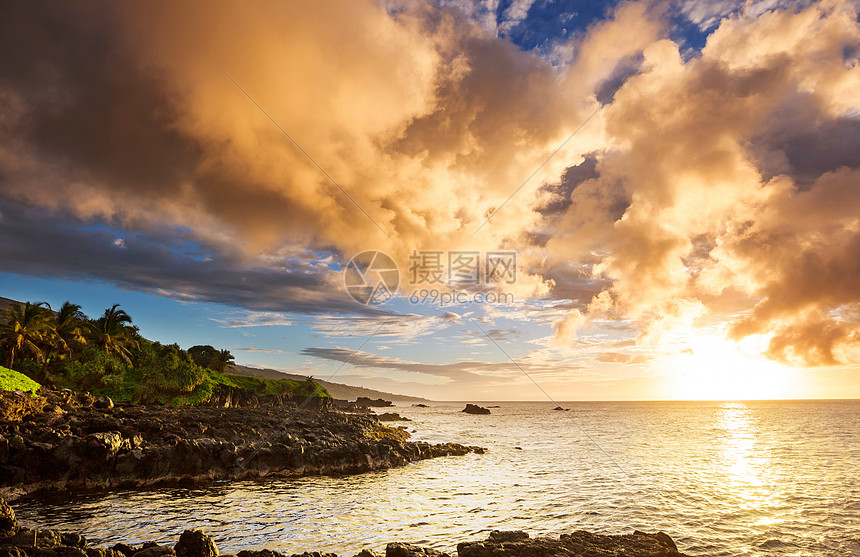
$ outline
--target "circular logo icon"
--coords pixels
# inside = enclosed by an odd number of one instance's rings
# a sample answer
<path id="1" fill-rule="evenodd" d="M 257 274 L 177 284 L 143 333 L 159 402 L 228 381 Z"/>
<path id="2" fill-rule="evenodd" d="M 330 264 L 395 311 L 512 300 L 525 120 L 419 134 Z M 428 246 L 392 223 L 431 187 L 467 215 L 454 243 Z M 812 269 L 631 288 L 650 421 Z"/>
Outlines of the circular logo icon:
<path id="1" fill-rule="evenodd" d="M 392 258 L 383 252 L 374 250 L 366 250 L 352 257 L 344 268 L 344 281 L 347 291 L 352 298 L 363 305 L 382 305 L 395 295 L 399 284 L 399 271 L 396 264 Z"/>

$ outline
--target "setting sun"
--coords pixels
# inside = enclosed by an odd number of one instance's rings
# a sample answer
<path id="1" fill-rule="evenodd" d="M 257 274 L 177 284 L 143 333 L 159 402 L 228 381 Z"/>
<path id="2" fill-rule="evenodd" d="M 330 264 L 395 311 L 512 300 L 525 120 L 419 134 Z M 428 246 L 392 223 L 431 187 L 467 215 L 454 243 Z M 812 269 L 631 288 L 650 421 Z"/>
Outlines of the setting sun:
<path id="1" fill-rule="evenodd" d="M 690 400 L 747 400 L 795 398 L 803 395 L 800 383 L 799 370 L 765 358 L 762 354 L 762 345 L 766 339 L 759 337 L 749 337 L 739 344 L 720 335 L 691 331 L 684 335 L 683 345 L 675 352 L 658 358 L 658 365 L 663 371 L 668 373 L 670 398 Z"/>

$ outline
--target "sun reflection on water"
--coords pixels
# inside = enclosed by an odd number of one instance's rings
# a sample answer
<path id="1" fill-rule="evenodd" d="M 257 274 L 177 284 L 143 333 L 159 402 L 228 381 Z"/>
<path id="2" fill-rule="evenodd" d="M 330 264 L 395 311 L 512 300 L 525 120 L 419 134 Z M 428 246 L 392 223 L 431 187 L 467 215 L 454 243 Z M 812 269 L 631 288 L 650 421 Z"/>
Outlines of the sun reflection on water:
<path id="1" fill-rule="evenodd" d="M 775 481 L 771 472 L 772 464 L 766 451 L 757 450 L 759 433 L 757 419 L 752 410 L 745 403 L 733 402 L 722 405 L 717 415 L 716 429 L 722 433 L 723 442 L 715 467 L 724 483 L 724 488 L 737 503 L 738 508 L 748 511 L 755 511 L 761 524 L 766 524 L 777 519 L 771 512 L 781 504 L 782 494 L 774 489 Z"/>

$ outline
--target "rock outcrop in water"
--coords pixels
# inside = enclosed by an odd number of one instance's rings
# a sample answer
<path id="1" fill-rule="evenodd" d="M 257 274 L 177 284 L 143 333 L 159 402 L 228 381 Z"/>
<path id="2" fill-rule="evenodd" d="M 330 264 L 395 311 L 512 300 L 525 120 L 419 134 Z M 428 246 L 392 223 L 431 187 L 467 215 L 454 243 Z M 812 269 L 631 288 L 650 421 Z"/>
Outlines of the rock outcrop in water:
<path id="1" fill-rule="evenodd" d="M 485 541 L 463 542 L 457 545 L 457 557 L 622 557 L 687 557 L 679 552 L 670 537 L 663 533 L 650 534 L 641 532 L 625 535 L 599 535 L 584 531 L 561 535 L 558 539 L 545 537 L 531 538 L 524 532 L 503 532 L 493 531 Z M 0 498 L 0 557 L 217 557 L 219 553 L 215 540 L 199 530 L 185 530 L 174 547 L 149 542 L 137 547 L 119 543 L 110 548 L 95 548 L 90 546 L 85 537 L 79 534 L 21 528 L 15 519 L 14 512 Z M 448 553 L 407 543 L 395 542 L 387 544 L 384 557 L 453 557 Z M 265 549 L 254 551 L 239 551 L 235 557 L 286 557 L 278 552 Z M 291 557 L 338 557 L 333 553 L 315 551 L 295 554 Z M 366 549 L 354 557 L 380 557 L 377 553 Z"/>
<path id="2" fill-rule="evenodd" d="M 461 412 L 467 413 L 469 414 L 486 415 L 491 413 L 489 409 L 481 407 L 475 404 L 467 403 L 465 408 Z"/>
<path id="3" fill-rule="evenodd" d="M 297 413 L 292 406 L 210 407 L 116 406 L 98 404 L 95 397 L 67 392 L 49 392 L 38 399 L 2 392 L 0 400 L 0 462 L 0 496 L 13 496 L 45 489 L 87 490 L 165 485 L 197 485 L 219 480 L 282 476 L 351 474 L 403 465 L 421 459 L 483 451 L 483 449 L 448 443 L 436 445 L 422 442 L 408 442 L 408 432 L 380 424 L 376 417 L 307 408 Z"/>
<path id="4" fill-rule="evenodd" d="M 683 557 L 670 537 L 662 532 L 652 534 L 636 531 L 632 534 L 622 535 L 602 535 L 580 530 L 570 534 L 562 534 L 558 539 L 546 537 L 530 538 L 526 532 L 495 532 L 491 533 L 487 540 L 482 542 L 466 542 L 457 544 L 457 556 L 462 557 L 533 557 L 576 556 L 599 557 L 621 556 L 652 557 Z"/>
<path id="5" fill-rule="evenodd" d="M 360 407 L 392 407 L 395 405 L 391 402 L 380 398 L 374 400 L 367 397 L 357 397 L 355 404 Z"/>
<path id="6" fill-rule="evenodd" d="M 408 418 L 399 415 L 399 413 L 393 412 L 388 412 L 378 415 L 377 418 L 380 421 L 412 421 Z"/>

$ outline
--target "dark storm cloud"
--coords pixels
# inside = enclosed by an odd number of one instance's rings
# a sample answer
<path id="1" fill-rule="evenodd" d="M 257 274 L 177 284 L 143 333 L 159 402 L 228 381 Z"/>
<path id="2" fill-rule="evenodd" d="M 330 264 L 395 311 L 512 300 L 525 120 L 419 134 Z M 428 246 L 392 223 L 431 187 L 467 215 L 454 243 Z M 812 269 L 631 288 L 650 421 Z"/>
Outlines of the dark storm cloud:
<path id="1" fill-rule="evenodd" d="M 0 259 L 3 263 L 3 271 L 45 277 L 52 276 L 73 279 L 98 279 L 114 283 L 123 288 L 151 292 L 181 300 L 212 302 L 254 310 L 299 313 L 361 313 L 370 311 L 357 304 L 338 288 L 338 281 L 328 282 L 337 272 L 323 270 L 309 263 L 321 254 L 300 254 L 302 258 L 284 257 L 281 267 L 259 264 L 221 254 L 183 239 L 180 231 L 172 230 L 161 233 L 119 235 L 107 226 L 94 226 L 71 217 L 8 202 L 0 202 Z"/>
<path id="2" fill-rule="evenodd" d="M 74 161 L 80 179 L 96 179 L 108 181 L 116 193 L 157 195 L 170 194 L 177 182 L 189 178 L 200 150 L 194 141 L 177 132 L 170 124 L 177 118 L 171 96 L 180 92 L 169 90 L 158 71 L 141 68 L 120 37 L 125 25 L 117 16 L 117 5 L 92 2 L 58 3 L 37 1 L 4 3 L 0 31 L 0 82 L 7 91 L 14 91 L 26 106 L 0 123 L 3 142 L 25 142 L 41 156 Z"/>
<path id="3" fill-rule="evenodd" d="M 754 151 L 759 157 L 767 178 L 781 173 L 791 176 L 803 190 L 809 187 L 826 172 L 834 171 L 844 166 L 852 168 L 860 167 L 860 118 L 853 116 L 828 117 L 809 95 L 799 95 L 786 101 L 785 106 L 770 118 L 762 131 L 752 141 Z"/>

